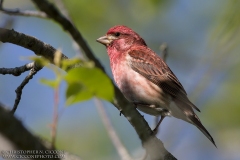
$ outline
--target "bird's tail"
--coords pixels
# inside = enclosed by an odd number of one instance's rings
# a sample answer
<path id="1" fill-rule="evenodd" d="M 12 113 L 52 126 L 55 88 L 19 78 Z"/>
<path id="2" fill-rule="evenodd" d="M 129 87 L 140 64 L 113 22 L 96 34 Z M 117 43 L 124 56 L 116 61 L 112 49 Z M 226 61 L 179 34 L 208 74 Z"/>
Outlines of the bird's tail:
<path id="1" fill-rule="evenodd" d="M 197 115 L 194 113 L 193 115 L 189 116 L 189 118 L 196 127 L 210 140 L 215 146 L 216 147 L 217 147 L 214 141 L 214 140 L 210 134 L 207 130 L 202 124 L 199 119 Z"/>
<path id="2" fill-rule="evenodd" d="M 185 115 L 186 117 L 187 118 L 182 120 L 184 120 L 192 124 L 193 124 L 206 136 L 215 146 L 216 148 L 216 145 L 211 135 L 210 134 L 202 124 L 200 120 L 196 114 L 194 112 L 192 108 L 196 108 L 192 106 L 192 105 L 196 106 L 195 105 L 191 103 L 188 99 L 186 101 L 182 99 L 181 100 L 177 99 L 174 99 L 175 103 Z"/>

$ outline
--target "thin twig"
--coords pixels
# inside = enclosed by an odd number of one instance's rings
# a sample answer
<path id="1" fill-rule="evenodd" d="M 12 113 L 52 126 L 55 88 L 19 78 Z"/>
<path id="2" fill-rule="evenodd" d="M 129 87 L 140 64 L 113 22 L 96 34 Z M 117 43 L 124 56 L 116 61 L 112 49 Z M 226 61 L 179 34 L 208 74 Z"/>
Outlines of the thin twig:
<path id="1" fill-rule="evenodd" d="M 48 18 L 46 14 L 44 12 L 32 11 L 28 10 L 22 11 L 18 10 L 20 9 L 12 10 L 0 8 L 0 12 L 1 11 L 7 14 L 12 15 L 28 16 L 31 16 L 41 18 Z"/>
<path id="2" fill-rule="evenodd" d="M 49 18 L 46 13 L 37 11 L 31 11 L 29 10 L 21 11 L 18 9 L 4 9 L 3 6 L 3 0 L 0 0 L 0 11 L 1 11 L 7 14 L 12 15 L 26 16 L 30 16 L 42 18 Z"/>
<path id="3" fill-rule="evenodd" d="M 118 153 L 122 160 L 132 160 L 132 159 L 127 150 L 121 142 L 116 132 L 113 127 L 107 114 L 104 107 L 103 106 L 101 101 L 96 98 L 94 98 L 94 101 L 97 108 L 100 116 L 106 129 L 109 136 Z"/>
<path id="4" fill-rule="evenodd" d="M 34 64 L 34 62 L 32 62 L 27 64 L 26 64 L 22 66 L 13 68 L 0 68 L 0 74 L 4 74 L 3 75 L 7 74 L 11 74 L 15 76 L 19 76 L 24 72 L 28 71 L 33 68 Z"/>
<path id="5" fill-rule="evenodd" d="M 29 81 L 29 80 L 33 78 L 33 77 L 38 71 L 42 69 L 42 67 L 38 66 L 34 63 L 34 67 L 30 70 L 29 74 L 27 75 L 23 81 L 17 88 L 15 91 L 16 93 L 16 97 L 14 105 L 12 110 L 11 111 L 12 114 L 14 114 L 16 110 L 21 99 L 22 91 L 25 86 Z"/>
<path id="6" fill-rule="evenodd" d="M 160 119 L 159 116 L 155 116 L 154 118 L 154 122 L 153 127 L 155 128 L 157 125 Z M 157 129 L 156 127 L 155 134 L 156 135 L 157 135 L 159 131 L 159 126 Z"/>
<path id="7" fill-rule="evenodd" d="M 55 148 L 56 137 L 57 133 L 58 117 L 59 117 L 58 113 L 59 101 L 59 86 L 55 88 L 54 91 L 54 104 L 53 117 L 53 121 L 51 125 L 51 137 L 52 141 L 51 142 L 52 148 Z"/>
<path id="8" fill-rule="evenodd" d="M 64 4 L 62 0 L 54 0 L 54 2 L 58 8 L 61 13 L 72 23 L 72 19 L 70 18 L 69 13 Z M 74 50 L 75 51 L 77 56 L 81 59 L 85 59 L 83 56 L 82 52 L 81 51 L 80 45 L 75 42 L 77 41 L 73 41 L 72 46 Z"/>
<path id="9" fill-rule="evenodd" d="M 65 17 L 67 17 L 67 19 L 71 21 L 68 11 L 65 6 L 62 0 L 54 0 L 54 2 L 58 8 Z"/>
<path id="10" fill-rule="evenodd" d="M 167 43 L 164 43 L 160 45 L 160 50 L 164 61 L 166 62 L 166 59 L 168 55 L 168 48 Z"/>

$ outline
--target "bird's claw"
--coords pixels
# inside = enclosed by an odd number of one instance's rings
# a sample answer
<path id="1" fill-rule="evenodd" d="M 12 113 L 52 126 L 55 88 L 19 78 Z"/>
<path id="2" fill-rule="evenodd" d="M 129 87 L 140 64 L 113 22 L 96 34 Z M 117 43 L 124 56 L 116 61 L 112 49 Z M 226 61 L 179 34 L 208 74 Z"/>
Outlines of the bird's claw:
<path id="1" fill-rule="evenodd" d="M 152 130 L 152 134 L 155 136 L 158 132 L 158 127 L 156 127 L 156 128 Z"/>
<path id="2" fill-rule="evenodd" d="M 120 117 L 122 114 L 122 110 L 120 110 L 120 115 L 119 113 Z"/>

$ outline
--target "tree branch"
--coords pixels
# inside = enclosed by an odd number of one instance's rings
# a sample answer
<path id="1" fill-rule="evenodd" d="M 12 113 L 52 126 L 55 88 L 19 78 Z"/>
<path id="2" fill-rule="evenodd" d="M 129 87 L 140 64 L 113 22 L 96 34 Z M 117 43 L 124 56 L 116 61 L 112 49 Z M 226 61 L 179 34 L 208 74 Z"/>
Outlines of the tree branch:
<path id="1" fill-rule="evenodd" d="M 28 16 L 32 16 L 42 18 L 48 18 L 48 17 L 44 12 L 34 11 L 24 10 L 26 11 L 21 11 L 18 9 L 4 9 L 3 6 L 3 0 L 0 0 L 0 11 L 1 11 L 7 14 L 12 15 Z"/>
<path id="2" fill-rule="evenodd" d="M 15 91 L 16 93 L 16 97 L 14 105 L 12 110 L 11 111 L 12 114 L 14 114 L 16 110 L 21 99 L 22 91 L 25 86 L 29 81 L 29 80 L 33 78 L 33 77 L 38 71 L 42 69 L 43 68 L 35 64 L 35 62 L 33 62 L 33 66 L 30 71 L 28 75 L 27 75 L 23 81 L 17 88 Z"/>
<path id="3" fill-rule="evenodd" d="M 57 50 L 53 47 L 50 45 L 43 42 L 39 40 L 34 37 L 17 32 L 16 31 L 2 28 L 0 28 L 0 42 L 1 40 L 4 44 L 6 42 L 18 45 L 19 46 L 21 46 L 34 52 L 36 55 L 45 57 L 47 59 L 52 63 L 54 64 L 54 57 Z M 68 57 L 63 54 L 62 53 L 61 59 L 68 59 Z"/>
<path id="4" fill-rule="evenodd" d="M 59 11 L 54 5 L 46 0 L 40 0 L 42 1 L 36 0 L 32 0 L 32 1 L 40 10 L 44 12 L 51 18 L 55 21 L 65 30 L 69 33 L 79 46 L 81 46 L 82 49 L 85 53 L 88 59 L 92 60 L 98 68 L 104 70 L 103 66 L 101 64 L 97 58 L 96 58 L 88 45 L 81 34 L 77 29 L 71 22 L 70 20 L 69 20 L 62 14 Z"/>
<path id="5" fill-rule="evenodd" d="M 20 76 L 22 73 L 27 71 L 33 68 L 34 64 L 34 62 L 32 62 L 27 64 L 26 64 L 22 66 L 13 68 L 0 68 L 0 74 L 4 74 L 3 75 L 7 74 L 11 74 L 15 76 Z"/>
<path id="6" fill-rule="evenodd" d="M 118 153 L 122 160 L 132 160 L 132 159 L 128 152 L 120 140 L 116 132 L 113 127 L 107 114 L 103 106 L 101 101 L 96 98 L 94 98 L 94 101 L 97 108 L 100 116 L 102 120 L 108 134 L 110 138 Z"/>
<path id="7" fill-rule="evenodd" d="M 0 133 L 11 142 L 13 143 L 16 148 L 16 149 L 23 150 L 39 150 L 37 151 L 43 150 L 41 151 L 47 150 L 51 150 L 53 149 L 49 142 L 42 140 L 37 137 L 33 135 L 25 128 L 21 122 L 12 115 L 9 111 L 4 108 L 6 108 L 1 102 L 0 105 Z M 64 157 L 60 159 L 65 160 L 81 160 L 80 157 L 64 151 L 64 155 L 59 155 L 59 157 L 64 156 Z M 55 160 L 57 160 L 61 158 L 51 158 Z"/>
<path id="8" fill-rule="evenodd" d="M 48 148 L 43 144 L 42 145 L 41 140 L 32 135 L 29 131 L 25 129 L 25 128 L 20 121 L 15 118 L 10 112 L 3 108 L 5 107 L 0 103 L 0 131 L 3 135 L 5 137 L 15 145 L 17 149 L 26 150 L 46 150 L 50 149 Z M 17 130 L 17 135 L 16 133 Z"/>

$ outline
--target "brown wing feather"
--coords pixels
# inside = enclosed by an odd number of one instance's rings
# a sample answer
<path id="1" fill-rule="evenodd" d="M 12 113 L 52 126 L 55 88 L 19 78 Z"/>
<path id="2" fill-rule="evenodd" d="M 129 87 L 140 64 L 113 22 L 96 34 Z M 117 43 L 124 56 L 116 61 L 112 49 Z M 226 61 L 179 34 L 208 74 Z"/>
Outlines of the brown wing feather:
<path id="1" fill-rule="evenodd" d="M 144 53 L 147 52 L 142 50 L 148 48 L 139 48 L 137 49 L 132 49 L 132 50 L 128 52 L 128 54 L 131 58 L 130 57 L 129 63 L 132 69 L 140 74 L 158 86 L 164 91 L 169 94 L 174 98 L 176 98 L 199 111 L 200 111 L 197 107 L 188 100 L 186 91 L 185 91 L 183 87 L 177 78 L 171 70 L 163 60 L 156 54 L 151 50 L 149 48 L 148 50 L 148 54 Z"/>
<path id="2" fill-rule="evenodd" d="M 180 93 L 187 95 L 187 94 L 183 87 L 177 78 L 164 61 L 152 51 L 148 49 L 148 51 L 152 53 L 148 54 L 147 54 L 141 50 L 132 50 L 128 53 L 131 58 L 130 63 L 130 65 L 133 69 L 134 70 L 142 75 L 160 87 L 166 92 L 173 96 L 173 97 Z"/>

